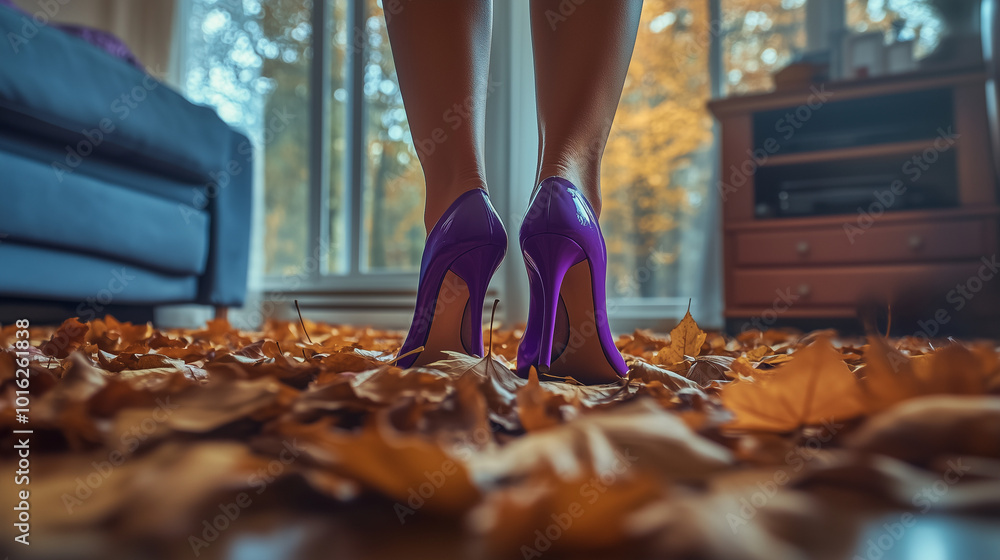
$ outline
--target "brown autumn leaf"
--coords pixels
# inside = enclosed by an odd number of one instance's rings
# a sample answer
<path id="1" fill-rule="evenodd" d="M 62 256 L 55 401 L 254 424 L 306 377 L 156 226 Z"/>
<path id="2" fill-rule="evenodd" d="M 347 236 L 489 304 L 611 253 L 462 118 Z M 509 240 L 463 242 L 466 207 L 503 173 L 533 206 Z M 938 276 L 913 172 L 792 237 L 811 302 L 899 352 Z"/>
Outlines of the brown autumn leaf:
<path id="1" fill-rule="evenodd" d="M 115 357 L 105 365 L 102 360 L 102 367 L 107 371 L 113 373 L 117 373 L 127 370 L 137 370 L 167 368 L 178 369 L 183 366 L 183 362 L 158 354 L 139 354 L 124 352 Z M 102 357 L 108 353 L 101 352 Z"/>
<path id="2" fill-rule="evenodd" d="M 699 388 L 698 383 L 684 376 L 674 372 L 637 359 L 630 364 L 630 369 L 628 377 L 629 382 L 638 381 L 644 383 L 660 382 L 664 387 L 675 391 L 685 388 Z"/>
<path id="3" fill-rule="evenodd" d="M 690 379 L 696 382 L 699 386 L 704 388 L 709 386 L 714 382 L 727 382 L 731 380 L 725 374 L 731 367 L 736 358 L 729 356 L 706 355 L 695 357 L 691 366 L 688 370 L 686 376 Z"/>
<path id="4" fill-rule="evenodd" d="M 414 368 L 405 370 L 392 366 L 385 366 L 361 372 L 350 377 L 350 384 L 358 398 L 381 404 L 391 404 L 405 398 L 417 398 L 434 403 L 441 403 L 451 391 L 451 377 L 436 370 L 424 368 Z"/>
<path id="5" fill-rule="evenodd" d="M 743 377 L 753 377 L 758 373 L 746 357 L 741 356 L 732 361 L 730 365 L 730 371 L 736 375 L 736 377 L 742 376 Z"/>
<path id="6" fill-rule="evenodd" d="M 871 418 L 855 432 L 848 436 L 845 443 L 847 447 L 886 455 L 917 464 L 928 464 L 936 458 L 948 454 L 1000 458 L 1000 398 L 991 396 L 971 396 L 949 395 L 945 396 L 925 396 L 902 402 Z"/>
<path id="7" fill-rule="evenodd" d="M 869 413 L 875 413 L 918 396 L 938 394 L 981 395 L 988 392 L 990 380 L 996 369 L 994 351 L 974 352 L 960 344 L 949 344 L 931 354 L 910 358 L 890 346 L 881 337 L 872 337 L 865 353 L 866 363 L 857 373 L 862 376 L 862 385 Z"/>
<path id="8" fill-rule="evenodd" d="M 864 412 L 862 397 L 856 378 L 841 359 L 841 355 L 824 336 L 797 352 L 791 361 L 778 367 L 769 375 L 760 379 L 735 381 L 722 387 L 721 396 L 723 404 L 736 415 L 728 427 L 735 430 L 755 430 L 787 432 L 804 425 L 819 424 L 858 417 Z"/>
<path id="9" fill-rule="evenodd" d="M 37 505 L 36 529 L 42 532 L 62 530 L 71 527 L 96 527 L 113 519 L 121 519 L 124 529 L 137 536 L 162 535 L 174 538 L 185 536 L 201 522 L 194 516 L 202 505 L 214 504 L 213 498 L 220 491 L 248 488 L 255 479 L 259 481 L 261 472 L 267 473 L 269 459 L 253 455 L 246 445 L 232 441 L 189 444 L 169 443 L 144 456 L 121 460 L 102 452 L 80 457 L 47 470 L 48 475 L 32 481 L 31 491 Z M 81 482 L 81 477 L 91 476 L 91 483 Z"/>
<path id="10" fill-rule="evenodd" d="M 87 324 L 82 323 L 75 318 L 70 318 L 65 321 L 56 329 L 51 338 L 38 348 L 46 355 L 61 358 L 65 358 L 82 344 L 86 338 L 89 328 Z"/>
<path id="11" fill-rule="evenodd" d="M 650 331 L 641 329 L 637 329 L 630 335 L 619 338 L 618 348 L 622 353 L 647 358 L 654 352 L 668 346 L 670 342 L 666 338 L 658 336 Z"/>
<path id="12" fill-rule="evenodd" d="M 144 445 L 148 445 L 173 432 L 202 433 L 211 431 L 236 421 L 258 417 L 270 409 L 281 400 L 284 391 L 295 391 L 270 378 L 260 378 L 253 380 L 234 380 L 190 387 L 176 394 L 158 398 L 148 406 L 125 409 L 117 415 L 107 435 L 109 447 L 131 454 Z"/>
<path id="13" fill-rule="evenodd" d="M 508 443 L 494 453 L 480 454 L 471 458 L 470 467 L 478 479 L 498 480 L 547 471 L 560 480 L 570 480 L 616 471 L 624 463 L 635 467 L 635 473 L 647 471 L 672 479 L 699 479 L 730 465 L 733 458 L 727 449 L 692 432 L 681 419 L 645 399 L 604 412 L 584 414 L 559 426 L 529 433 Z"/>
<path id="14" fill-rule="evenodd" d="M 429 365 L 456 378 L 469 375 L 479 381 L 489 409 L 491 420 L 512 431 L 520 428 L 519 418 L 514 404 L 517 391 L 528 382 L 514 374 L 506 363 L 491 355 L 483 358 L 478 358 L 454 352 L 445 352 L 451 357 Z"/>
<path id="15" fill-rule="evenodd" d="M 553 482 L 541 477 L 534 477 L 523 484 L 507 487 L 491 493 L 469 516 L 469 526 L 474 533 L 485 538 L 490 549 L 500 557 L 536 558 L 545 553 L 592 552 L 596 549 L 611 549 L 625 541 L 630 530 L 627 520 L 628 514 L 667 493 L 667 489 L 650 475 L 624 477 L 612 473 L 600 478 L 583 478 Z M 554 525 L 559 533 L 549 527 Z"/>
<path id="16" fill-rule="evenodd" d="M 748 350 L 744 353 L 744 356 L 747 361 L 754 362 L 759 361 L 772 353 L 772 349 L 766 345 L 762 345 Z"/>
<path id="17" fill-rule="evenodd" d="M 670 339 L 670 346 L 656 353 L 655 363 L 662 365 L 672 365 L 684 361 L 686 356 L 698 356 L 708 335 L 700 329 L 688 310 L 683 318 L 671 332 Z"/>
<path id="18" fill-rule="evenodd" d="M 536 368 L 530 367 L 528 382 L 519 389 L 516 394 L 517 410 L 521 425 L 529 432 L 553 427 L 560 423 L 559 407 L 564 401 L 553 397 L 552 393 L 547 393 L 541 386 Z"/>
<path id="19" fill-rule="evenodd" d="M 67 359 L 66 370 L 61 380 L 54 387 L 32 403 L 30 414 L 32 425 L 36 428 L 59 430 L 73 449 L 86 449 L 102 439 L 99 423 L 90 408 L 90 400 L 102 390 L 110 382 L 101 370 L 95 367 L 79 352 L 73 352 Z"/>
<path id="20" fill-rule="evenodd" d="M 471 474 L 459 458 L 451 455 L 440 445 L 422 437 L 399 433 L 390 426 L 384 414 L 379 413 L 375 420 L 357 433 L 350 433 L 334 429 L 324 422 L 305 425 L 294 423 L 280 423 L 275 427 L 276 433 L 291 440 L 315 463 L 343 476 L 356 480 L 396 501 L 392 509 L 401 522 L 423 507 L 441 513 L 459 513 L 471 507 L 479 498 L 479 492 L 473 484 Z"/>
<path id="21" fill-rule="evenodd" d="M 858 371 L 862 377 L 861 386 L 868 413 L 876 413 L 902 401 L 915 397 L 925 391 L 920 380 L 915 374 L 909 358 L 893 348 L 881 336 L 869 336 L 868 350 L 864 353 L 867 364 Z"/>
<path id="22" fill-rule="evenodd" d="M 976 458 L 965 456 L 945 456 L 929 470 L 916 467 L 887 455 L 873 454 L 840 453 L 834 461 L 813 465 L 789 485 L 796 488 L 814 490 L 834 488 L 849 488 L 869 499 L 876 497 L 896 507 L 907 509 L 915 508 L 918 513 L 949 511 L 994 511 L 1000 507 L 1000 473 L 993 464 L 987 473 L 976 473 Z"/>
<path id="23" fill-rule="evenodd" d="M 991 376 L 995 370 L 995 362 L 983 360 L 981 356 L 974 353 L 962 344 L 952 343 L 937 350 L 925 358 L 912 361 L 914 374 L 922 382 L 924 394 L 943 394 L 976 395 L 983 394 L 986 390 Z"/>
<path id="24" fill-rule="evenodd" d="M 804 550 L 817 551 L 816 557 L 839 558 L 849 554 L 853 534 L 850 529 L 835 521 L 824 508 L 822 502 L 806 493 L 779 490 L 761 507 L 754 506 L 748 497 L 732 491 L 712 491 L 705 494 L 660 498 L 630 513 L 625 521 L 632 539 L 643 539 L 651 544 L 646 554 L 656 558 L 713 558 L 723 560 L 771 560 L 775 558 L 809 558 Z M 760 491 L 758 485 L 753 485 L 747 495 Z M 819 551 L 830 556 L 819 556 Z"/>
<path id="25" fill-rule="evenodd" d="M 970 401 L 901 415 L 900 408 L 924 401 L 923 392 L 951 393 L 967 400 L 1000 387 L 998 347 L 988 344 L 932 345 L 914 336 L 885 343 L 906 358 L 919 392 L 903 393 L 878 371 L 878 347 L 854 338 L 838 338 L 821 360 L 809 357 L 831 332 L 764 331 L 732 337 L 708 332 L 698 350 L 665 367 L 649 363 L 673 344 L 665 337 L 644 330 L 617 338 L 632 370 L 626 383 L 586 387 L 549 378 L 521 380 L 508 367 L 523 331 L 512 329 L 493 332 L 493 353 L 487 360 L 459 355 L 431 367 L 401 370 L 388 364 L 404 333 L 304 322 L 313 342 L 307 341 L 298 321 L 268 321 L 260 332 L 241 331 L 220 320 L 199 329 L 154 330 L 150 325 L 128 325 L 110 317 L 92 322 L 77 349 L 61 359 L 30 348 L 33 441 L 32 486 L 78 484 L 111 457 L 123 460 L 86 501 L 94 514 L 79 510 L 66 528 L 113 558 L 122 543 L 153 537 L 149 545 L 190 552 L 183 540 L 208 512 L 265 472 L 268 481 L 267 507 L 248 511 L 270 516 L 277 531 L 309 515 L 318 526 L 336 528 L 346 515 L 359 530 L 355 543 L 403 539 L 412 519 L 434 526 L 467 524 L 477 529 L 468 542 L 519 555 L 553 519 L 577 502 L 585 509 L 551 546 L 558 552 L 645 557 L 772 558 L 854 541 L 836 531 L 841 524 L 827 507 L 831 492 L 882 496 L 901 506 L 928 473 L 938 478 L 957 457 L 971 470 L 950 492 L 943 511 L 988 508 L 997 466 L 993 412 L 964 415 Z M 839 390 L 858 406 L 859 421 L 869 414 L 872 395 L 892 405 L 863 424 L 852 423 L 833 439 L 814 429 L 732 433 L 741 415 L 759 423 L 783 408 L 809 416 L 805 404 L 832 407 Z M 734 533 L 731 514 L 761 488 L 726 482 L 747 477 L 751 468 L 770 477 L 816 440 L 824 446 L 801 473 Z M 9 350 L 0 354 L 0 425 L 14 428 L 14 379 Z M 873 468 L 872 460 L 885 461 L 910 449 L 918 478 L 892 477 L 893 469 Z M 767 390 L 726 409 L 719 404 L 738 385 L 748 392 Z M 445 460 L 453 460 L 462 481 L 435 485 Z M 592 505 L 580 490 L 602 477 L 610 483 Z M 57 327 L 31 327 L 32 343 L 57 340 Z M 303 448 L 289 464 L 280 459 L 288 445 Z M 450 518 L 410 517 L 422 508 Z M 315 507 L 330 500 L 358 502 L 342 507 Z M 860 380 L 852 393 L 843 369 Z M 201 557 L 229 552 L 215 545 Z M 716 378 L 725 366 L 732 384 Z M 375 509 L 376 524 L 360 520 Z M 860 446 L 848 438 L 867 436 Z M 418 494 L 434 486 L 430 499 Z"/>

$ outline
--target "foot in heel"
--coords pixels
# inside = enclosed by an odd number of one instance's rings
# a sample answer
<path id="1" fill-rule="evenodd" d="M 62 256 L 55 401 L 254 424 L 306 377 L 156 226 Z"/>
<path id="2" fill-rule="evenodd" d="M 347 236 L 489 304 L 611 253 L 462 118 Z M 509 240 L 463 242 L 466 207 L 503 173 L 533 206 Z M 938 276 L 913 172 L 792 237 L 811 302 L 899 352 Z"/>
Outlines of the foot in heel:
<path id="1" fill-rule="evenodd" d="M 448 350 L 483 356 L 482 328 L 482 311 L 487 285 L 505 255 L 507 240 L 506 233 L 484 190 L 474 189 L 463 194 L 448 208 L 428 235 L 422 259 L 415 311 L 408 334 L 397 355 L 401 356 L 423 346 L 423 350 L 398 360 L 397 365 L 404 368 L 424 365 L 447 357 L 443 352 Z"/>
<path id="2" fill-rule="evenodd" d="M 580 191 L 566 179 L 554 177 L 542 182 L 533 198 L 521 227 L 520 240 L 529 279 L 531 300 L 525 334 L 518 350 L 517 367 L 519 375 L 526 376 L 531 366 L 547 370 L 548 374 L 557 377 L 571 377 L 585 383 L 601 383 L 614 382 L 627 373 L 627 366 L 614 344 L 607 318 L 606 305 L 606 278 L 607 260 L 605 243 L 592 208 Z"/>

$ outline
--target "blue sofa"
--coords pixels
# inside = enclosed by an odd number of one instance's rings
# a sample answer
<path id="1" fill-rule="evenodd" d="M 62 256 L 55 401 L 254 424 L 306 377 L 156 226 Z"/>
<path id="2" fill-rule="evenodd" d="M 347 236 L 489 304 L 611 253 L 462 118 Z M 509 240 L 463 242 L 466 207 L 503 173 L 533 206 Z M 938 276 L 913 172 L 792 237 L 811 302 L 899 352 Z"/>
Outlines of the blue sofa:
<path id="1" fill-rule="evenodd" d="M 245 299 L 251 218 L 252 150 L 248 140 L 228 127 L 210 108 L 197 106 L 141 70 L 80 39 L 32 21 L 32 17 L 0 5 L 0 302 L 60 302 L 86 320 L 113 306 L 152 306 L 171 303 L 196 303 L 220 307 L 241 305 Z"/>

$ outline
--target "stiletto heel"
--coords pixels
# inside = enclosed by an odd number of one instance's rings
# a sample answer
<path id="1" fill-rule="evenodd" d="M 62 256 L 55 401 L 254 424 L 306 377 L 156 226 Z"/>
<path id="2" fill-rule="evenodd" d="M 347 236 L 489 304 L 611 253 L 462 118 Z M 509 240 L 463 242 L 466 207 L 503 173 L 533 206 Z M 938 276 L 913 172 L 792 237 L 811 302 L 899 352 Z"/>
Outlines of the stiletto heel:
<path id="1" fill-rule="evenodd" d="M 606 281 L 607 259 L 606 247 L 594 212 L 589 202 L 573 184 L 561 177 L 549 177 L 540 184 L 527 211 L 520 230 L 520 242 L 529 278 L 530 298 L 528 320 L 517 356 L 517 373 L 523 377 L 527 376 L 531 366 L 563 376 L 569 376 L 589 382 L 611 382 L 626 374 L 628 367 L 615 346 L 607 318 L 606 303 Z M 564 312 L 568 329 L 566 345 L 558 344 L 555 338 L 561 302 L 566 305 Z"/>
<path id="2" fill-rule="evenodd" d="M 469 325 L 470 343 L 466 349 L 467 353 L 481 357 L 484 353 L 482 328 L 483 320 L 483 306 L 486 294 L 492 274 L 498 267 L 505 255 L 506 246 L 486 245 L 463 254 L 451 265 L 450 270 L 465 282 L 469 291 L 468 305 L 467 309 L 468 321 L 463 317 L 462 327 Z M 483 272 L 489 270 L 489 275 Z"/>
<path id="3" fill-rule="evenodd" d="M 586 258 L 583 249 L 570 238 L 556 234 L 537 234 L 522 240 L 521 245 L 526 265 L 535 273 L 534 291 L 531 295 L 532 303 L 540 302 L 542 314 L 537 367 L 542 373 L 547 373 L 551 364 L 556 318 L 559 306 L 560 290 L 564 277 L 569 269 Z"/>
<path id="4" fill-rule="evenodd" d="M 445 212 L 428 235 L 421 261 L 420 277 L 413 319 L 407 337 L 396 356 L 402 356 L 422 346 L 425 350 L 399 359 L 395 365 L 404 368 L 430 363 L 444 357 L 443 350 L 463 351 L 476 356 L 483 356 L 482 323 L 483 300 L 490 280 L 505 255 L 507 243 L 507 234 L 485 191 L 477 188 L 460 195 Z"/>

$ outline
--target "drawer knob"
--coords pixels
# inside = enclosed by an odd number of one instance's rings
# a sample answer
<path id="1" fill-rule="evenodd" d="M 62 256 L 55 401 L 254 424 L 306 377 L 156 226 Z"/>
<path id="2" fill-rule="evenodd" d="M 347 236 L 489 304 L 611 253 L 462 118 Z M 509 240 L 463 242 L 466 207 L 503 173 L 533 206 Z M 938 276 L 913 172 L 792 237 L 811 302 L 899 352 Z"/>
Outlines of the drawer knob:
<path id="1" fill-rule="evenodd" d="M 796 252 L 800 255 L 806 255 L 809 251 L 810 247 L 808 241 L 799 241 L 796 245 Z"/>
<path id="2" fill-rule="evenodd" d="M 806 284 L 800 284 L 798 288 L 798 293 L 800 296 L 805 297 L 809 295 L 811 291 L 811 289 L 810 285 Z"/>
<path id="3" fill-rule="evenodd" d="M 917 234 L 909 236 L 908 243 L 911 249 L 916 250 L 920 249 L 924 245 L 924 240 L 922 236 Z"/>

